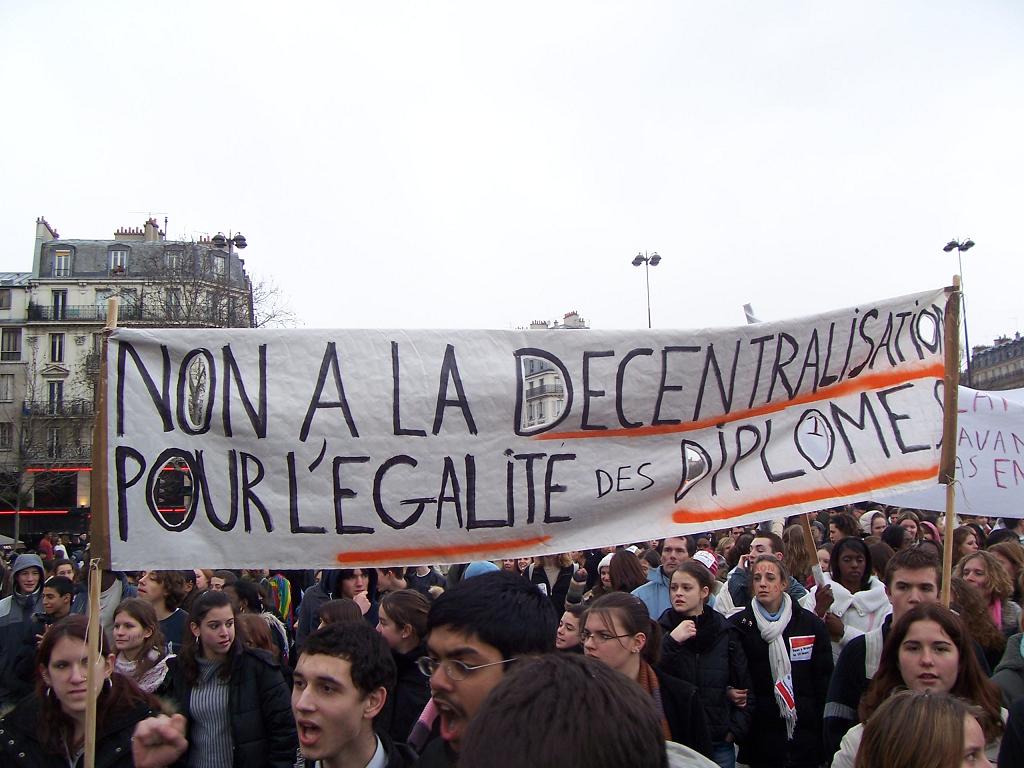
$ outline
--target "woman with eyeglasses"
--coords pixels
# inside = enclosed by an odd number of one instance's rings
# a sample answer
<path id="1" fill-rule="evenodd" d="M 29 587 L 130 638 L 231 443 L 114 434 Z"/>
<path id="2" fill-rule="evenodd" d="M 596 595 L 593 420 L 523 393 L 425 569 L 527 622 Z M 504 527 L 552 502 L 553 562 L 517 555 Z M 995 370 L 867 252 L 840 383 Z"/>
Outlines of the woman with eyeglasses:
<path id="1" fill-rule="evenodd" d="M 738 761 L 754 768 L 771 768 L 782 765 L 792 768 L 818 768 L 826 759 L 823 741 L 823 718 L 828 686 L 833 669 L 832 647 L 825 625 L 819 618 L 793 601 L 785 589 L 791 579 L 781 561 L 773 555 L 760 555 L 751 564 L 751 585 L 754 596 L 749 605 L 729 619 L 739 632 L 749 666 L 753 697 L 752 722 L 747 738 L 740 742 Z"/>
<path id="2" fill-rule="evenodd" d="M 584 619 L 584 628 L 580 633 L 585 655 L 595 658 L 638 683 L 650 696 L 658 710 L 662 731 L 666 740 L 681 743 L 711 758 L 713 751 L 708 724 L 695 686 L 657 669 L 661 646 L 661 630 L 657 622 L 652 620 L 645 605 L 639 598 L 627 593 L 613 592 L 594 601 L 587 610 Z"/>

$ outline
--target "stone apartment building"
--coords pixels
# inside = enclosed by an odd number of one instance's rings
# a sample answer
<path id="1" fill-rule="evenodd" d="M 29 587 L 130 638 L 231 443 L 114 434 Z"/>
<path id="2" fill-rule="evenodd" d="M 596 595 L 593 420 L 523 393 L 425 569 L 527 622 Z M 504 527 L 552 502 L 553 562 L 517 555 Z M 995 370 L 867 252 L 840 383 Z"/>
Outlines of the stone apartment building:
<path id="1" fill-rule="evenodd" d="M 42 218 L 37 220 L 31 272 L 0 273 L 0 529 L 10 532 L 7 517 L 17 503 L 17 490 L 21 488 L 22 532 L 50 528 L 69 531 L 82 526 L 90 503 L 91 433 L 94 417 L 93 400 L 109 297 L 119 298 L 118 326 L 250 327 L 253 323 L 251 282 L 235 249 L 246 247 L 241 235 L 229 240 L 221 236 L 199 241 L 170 241 L 152 217 L 140 228 L 118 229 L 110 240 L 61 238 L 55 228 Z"/>
<path id="2" fill-rule="evenodd" d="M 552 421 L 561 413 L 564 406 L 565 389 L 560 373 L 546 361 L 539 358 L 524 358 L 522 362 L 525 388 L 524 395 L 526 402 L 523 411 L 523 428 L 536 428 Z M 565 314 L 561 322 L 534 321 L 529 325 L 530 330 L 585 330 L 590 326 L 575 310 Z"/>

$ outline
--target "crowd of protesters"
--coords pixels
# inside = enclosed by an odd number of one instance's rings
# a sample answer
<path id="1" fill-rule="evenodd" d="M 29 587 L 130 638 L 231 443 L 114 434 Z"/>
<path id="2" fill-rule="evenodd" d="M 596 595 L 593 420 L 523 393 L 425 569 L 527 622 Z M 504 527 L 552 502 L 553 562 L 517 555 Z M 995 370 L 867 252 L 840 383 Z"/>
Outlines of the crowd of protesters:
<path id="1" fill-rule="evenodd" d="M 0 557 L 0 766 L 82 766 L 89 676 L 99 674 L 95 766 L 242 768 L 440 766 L 640 766 L 900 768 L 914 766 L 1024 766 L 1024 638 L 1020 600 L 1024 589 L 1024 522 L 1014 519 L 964 518 L 954 527 L 950 610 L 941 605 L 944 520 L 932 513 L 864 504 L 823 511 L 811 519 L 812 545 L 797 518 L 595 550 L 452 565 L 294 571 L 193 569 L 89 573 L 86 537 L 43 536 L 28 550 Z M 101 660 L 90 669 L 87 649 L 88 578 L 100 579 Z"/>

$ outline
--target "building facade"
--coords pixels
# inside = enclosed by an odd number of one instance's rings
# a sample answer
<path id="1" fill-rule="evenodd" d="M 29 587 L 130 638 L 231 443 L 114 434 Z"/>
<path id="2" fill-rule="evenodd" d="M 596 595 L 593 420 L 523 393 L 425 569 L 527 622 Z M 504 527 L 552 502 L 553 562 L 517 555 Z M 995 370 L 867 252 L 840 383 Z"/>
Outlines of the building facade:
<path id="1" fill-rule="evenodd" d="M 1003 336 L 995 340 L 992 346 L 977 346 L 972 349 L 970 387 L 979 390 L 1006 390 L 1024 387 L 1024 341 L 1018 331 L 1013 339 Z M 966 376 L 961 375 L 961 383 L 968 384 Z"/>
<path id="2" fill-rule="evenodd" d="M 169 241 L 152 218 L 140 228 L 118 229 L 111 240 L 63 239 L 43 217 L 37 220 L 31 273 L 0 273 L 0 519 L 17 507 L 24 511 L 21 530 L 72 530 L 83 525 L 90 504 L 91 436 L 95 415 L 93 404 L 109 298 L 118 298 L 118 326 L 249 327 L 253 319 L 251 283 L 232 242 L 222 237 L 198 242 Z"/>
<path id="3" fill-rule="evenodd" d="M 558 370 L 544 359 L 527 357 L 522 360 L 525 399 L 521 427 L 525 429 L 537 428 L 553 421 L 563 412 L 565 391 L 564 383 Z M 584 330 L 589 327 L 587 323 L 575 310 L 565 314 L 561 322 L 534 321 L 529 325 L 530 330 Z"/>

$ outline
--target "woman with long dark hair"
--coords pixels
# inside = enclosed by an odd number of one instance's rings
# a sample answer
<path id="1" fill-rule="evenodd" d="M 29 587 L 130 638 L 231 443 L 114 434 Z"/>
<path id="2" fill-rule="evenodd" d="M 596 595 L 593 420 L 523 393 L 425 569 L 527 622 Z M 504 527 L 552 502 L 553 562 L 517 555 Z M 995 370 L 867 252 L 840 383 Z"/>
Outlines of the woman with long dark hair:
<path id="1" fill-rule="evenodd" d="M 659 625 L 650 618 L 645 604 L 636 596 L 623 592 L 612 592 L 594 601 L 586 611 L 581 637 L 586 655 L 597 659 L 636 682 L 650 695 L 658 711 L 665 739 L 683 744 L 708 756 L 712 755 L 712 742 L 696 687 L 657 669 L 660 653 L 661 631 Z"/>
<path id="2" fill-rule="evenodd" d="M 997 753 L 1003 726 L 999 689 L 983 674 L 971 645 L 971 638 L 964 623 L 955 613 L 934 602 L 915 606 L 894 624 L 884 645 L 879 668 L 861 701 L 859 713 L 861 723 L 866 723 L 893 692 L 905 688 L 918 692 L 949 693 L 979 707 L 983 714 L 979 719 L 986 738 L 988 754 L 994 758 Z M 853 766 L 863 734 L 864 726 L 859 723 L 848 731 L 832 764 L 833 768 L 849 768 Z"/>
<path id="3" fill-rule="evenodd" d="M 842 648 L 854 637 L 865 634 L 880 625 L 891 612 L 891 605 L 882 582 L 874 574 L 870 550 L 861 538 L 847 537 L 835 543 L 830 559 L 830 572 L 823 587 L 815 586 L 801 601 L 802 606 L 812 611 L 824 621 L 832 643 L 833 661 L 837 660 Z"/>
<path id="4" fill-rule="evenodd" d="M 187 765 L 209 768 L 292 768 L 298 743 L 290 705 L 290 694 L 277 664 L 265 652 L 246 648 L 235 626 L 236 616 L 229 596 L 221 591 L 208 591 L 195 600 L 189 619 L 189 628 L 194 640 L 186 645 L 180 655 L 168 661 L 169 673 L 160 692 L 173 700 L 189 723 Z"/>
<path id="5" fill-rule="evenodd" d="M 130 677 L 146 692 L 152 693 L 160 687 L 167 673 L 167 658 L 166 645 L 155 612 L 150 604 L 138 598 L 125 599 L 115 608 L 112 634 L 116 651 L 115 671 Z"/>
<path id="6" fill-rule="evenodd" d="M 36 656 L 38 677 L 35 694 L 23 700 L 0 721 L 0 764 L 7 766 L 40 766 L 46 768 L 78 768 L 83 762 L 89 666 L 86 640 L 88 621 L 83 615 L 70 615 L 50 627 L 40 643 Z M 108 660 L 103 667 L 103 679 L 97 700 L 96 765 L 105 768 L 128 768 L 132 766 L 131 737 L 136 724 L 159 710 L 159 702 L 125 677 L 114 672 L 110 662 L 104 637 L 100 635 L 102 658 Z"/>
<path id="7" fill-rule="evenodd" d="M 741 742 L 738 761 L 754 768 L 767 768 L 782 765 L 792 768 L 817 768 L 825 759 L 823 739 L 823 718 L 828 686 L 833 669 L 832 652 L 828 633 L 821 620 L 792 600 L 786 590 L 791 578 L 780 560 L 773 555 L 760 555 L 751 564 L 751 590 L 754 596 L 749 605 L 728 619 L 739 631 L 750 670 L 753 704 L 751 728 L 747 739 Z"/>

